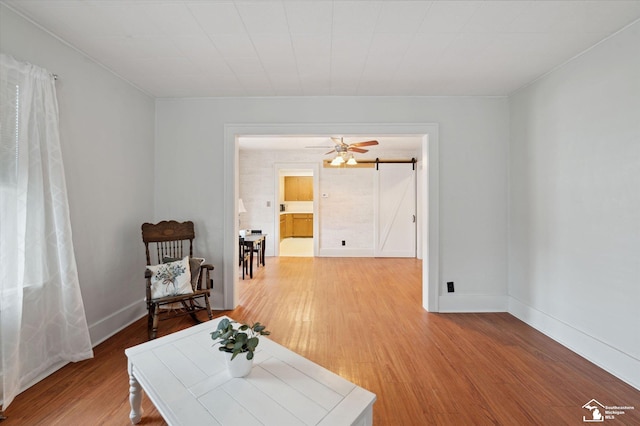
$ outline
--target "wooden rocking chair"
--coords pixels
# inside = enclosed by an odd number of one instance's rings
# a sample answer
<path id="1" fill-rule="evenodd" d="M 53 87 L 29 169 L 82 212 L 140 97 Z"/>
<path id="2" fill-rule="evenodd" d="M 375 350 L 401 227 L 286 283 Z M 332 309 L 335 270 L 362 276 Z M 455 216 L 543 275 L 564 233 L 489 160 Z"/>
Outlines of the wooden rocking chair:
<path id="1" fill-rule="evenodd" d="M 172 310 L 170 317 L 188 314 L 197 322 L 202 322 L 196 317 L 196 312 L 203 310 L 207 311 L 209 319 L 212 319 L 209 296 L 214 283 L 209 274 L 215 268 L 209 264 L 200 264 L 192 261 L 193 251 L 193 240 L 195 236 L 194 225 L 192 221 L 180 222 L 172 221 L 162 221 L 156 224 L 145 223 L 141 226 L 142 232 L 142 238 L 145 245 L 146 255 L 146 261 L 148 266 L 181 259 L 188 254 L 190 262 L 192 276 L 191 285 L 194 293 L 174 295 L 152 299 L 152 271 L 147 268 L 145 272 L 146 284 L 146 299 L 148 311 L 148 337 L 151 341 L 156 337 L 161 307 L 181 305 L 182 311 Z M 184 248 L 188 241 L 188 253 Z M 204 302 L 204 306 L 198 303 L 200 299 Z"/>

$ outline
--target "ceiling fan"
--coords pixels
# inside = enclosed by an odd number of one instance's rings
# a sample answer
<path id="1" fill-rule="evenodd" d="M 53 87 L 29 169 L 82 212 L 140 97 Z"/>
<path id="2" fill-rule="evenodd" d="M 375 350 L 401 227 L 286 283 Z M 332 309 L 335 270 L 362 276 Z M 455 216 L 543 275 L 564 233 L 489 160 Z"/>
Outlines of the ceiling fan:
<path id="1" fill-rule="evenodd" d="M 338 140 L 337 138 L 331 138 L 335 143 L 334 149 L 324 154 L 326 155 L 330 154 L 334 152 L 341 153 L 346 153 L 350 151 L 361 153 L 365 153 L 369 150 L 360 148 L 360 147 L 367 146 L 378 145 L 378 141 L 374 140 L 359 142 L 354 143 L 350 144 L 345 143 L 342 137 Z"/>
<path id="2" fill-rule="evenodd" d="M 338 140 L 337 138 L 331 138 L 335 143 L 334 149 L 324 154 L 327 155 L 336 152 L 337 154 L 335 158 L 331 161 L 331 165 L 338 166 L 345 162 L 349 165 L 355 165 L 357 162 L 352 153 L 348 160 L 345 159 L 350 151 L 351 152 L 365 153 L 369 151 L 360 147 L 378 145 L 378 141 L 374 140 L 353 143 L 349 144 L 345 143 L 342 137 Z"/>

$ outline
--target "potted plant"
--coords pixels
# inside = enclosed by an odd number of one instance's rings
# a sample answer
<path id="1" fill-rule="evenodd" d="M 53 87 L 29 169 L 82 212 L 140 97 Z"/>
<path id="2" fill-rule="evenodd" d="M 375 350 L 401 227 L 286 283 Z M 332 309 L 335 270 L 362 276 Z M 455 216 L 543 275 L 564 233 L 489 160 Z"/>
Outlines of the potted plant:
<path id="1" fill-rule="evenodd" d="M 234 326 L 237 322 L 224 318 L 219 323 L 216 330 L 211 333 L 211 338 L 218 344 L 220 344 L 219 350 L 225 353 L 226 357 L 227 366 L 232 377 L 244 377 L 251 371 L 255 350 L 259 342 L 259 336 L 269 335 L 270 334 L 261 323 L 257 322 L 252 325 L 242 324 L 238 326 Z M 238 356 L 238 355 L 246 353 L 246 356 Z"/>

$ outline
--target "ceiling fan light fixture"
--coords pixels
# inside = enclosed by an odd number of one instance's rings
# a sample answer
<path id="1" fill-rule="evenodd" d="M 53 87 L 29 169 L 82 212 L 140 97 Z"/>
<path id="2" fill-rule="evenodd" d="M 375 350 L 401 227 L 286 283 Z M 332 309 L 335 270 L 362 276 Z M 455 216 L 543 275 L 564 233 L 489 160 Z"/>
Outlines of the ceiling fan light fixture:
<path id="1" fill-rule="evenodd" d="M 330 164 L 333 166 L 339 166 L 345 162 L 341 155 L 338 155 L 332 160 Z"/>
<path id="2" fill-rule="evenodd" d="M 327 155 L 337 153 L 336 157 L 329 163 L 333 166 L 339 166 L 345 163 L 352 166 L 358 164 L 352 152 L 363 153 L 369 152 L 361 147 L 368 146 L 378 145 L 378 141 L 374 140 L 365 141 L 348 144 L 344 142 L 342 137 L 339 141 L 335 138 L 331 138 L 335 143 L 334 149 L 324 154 Z"/>

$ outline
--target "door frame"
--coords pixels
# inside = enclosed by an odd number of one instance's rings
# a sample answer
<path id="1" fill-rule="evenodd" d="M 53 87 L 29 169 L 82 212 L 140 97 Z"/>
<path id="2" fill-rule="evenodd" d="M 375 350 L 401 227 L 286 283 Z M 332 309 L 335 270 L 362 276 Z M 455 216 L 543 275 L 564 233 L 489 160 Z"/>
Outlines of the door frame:
<path id="1" fill-rule="evenodd" d="M 274 239 L 274 256 L 279 256 L 280 228 L 280 221 L 279 198 L 280 194 L 279 185 L 280 171 L 290 169 L 300 169 L 311 170 L 313 174 L 313 193 L 314 191 L 313 201 L 313 255 L 317 256 L 319 249 L 319 217 L 318 213 L 319 175 L 319 163 L 301 162 L 297 163 L 274 163 L 274 180 L 275 189 L 274 193 L 276 202 L 274 202 Z"/>
<path id="2" fill-rule="evenodd" d="M 428 311 L 438 313 L 439 281 L 439 255 L 440 251 L 439 234 L 439 129 L 438 123 L 317 123 L 313 124 L 305 123 L 281 124 L 270 123 L 240 124 L 227 123 L 224 127 L 224 155 L 223 234 L 223 296 L 225 309 L 234 309 L 238 304 L 238 275 L 235 267 L 238 263 L 237 243 L 238 227 L 237 219 L 238 211 L 239 180 L 238 175 L 239 154 L 238 137 L 245 136 L 265 136 L 274 135 L 287 136 L 347 134 L 412 135 L 422 135 L 422 147 L 418 167 L 421 177 L 418 183 L 419 190 L 418 221 L 421 244 L 417 253 L 422 254 L 423 264 L 422 307 Z M 423 222 L 427 226 L 420 226 Z"/>

